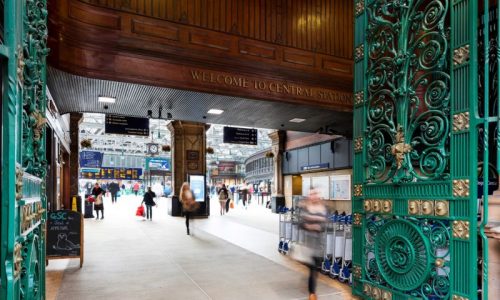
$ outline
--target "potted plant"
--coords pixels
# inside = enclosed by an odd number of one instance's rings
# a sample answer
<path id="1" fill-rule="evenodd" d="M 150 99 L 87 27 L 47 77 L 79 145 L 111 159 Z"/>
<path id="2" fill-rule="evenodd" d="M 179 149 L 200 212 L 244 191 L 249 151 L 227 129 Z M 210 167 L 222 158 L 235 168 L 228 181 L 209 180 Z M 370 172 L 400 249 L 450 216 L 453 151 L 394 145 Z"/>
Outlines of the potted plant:
<path id="1" fill-rule="evenodd" d="M 165 152 L 170 152 L 171 150 L 171 149 L 170 145 L 162 145 L 162 151 Z"/>
<path id="2" fill-rule="evenodd" d="M 272 151 L 268 151 L 265 155 L 266 158 L 273 158 L 274 157 L 274 153 Z"/>
<path id="3" fill-rule="evenodd" d="M 207 147 L 206 152 L 208 154 L 214 154 L 214 149 L 211 147 Z"/>
<path id="4" fill-rule="evenodd" d="M 86 139 L 82 140 L 80 144 L 82 148 L 91 148 L 92 146 L 91 140 L 89 139 Z"/>

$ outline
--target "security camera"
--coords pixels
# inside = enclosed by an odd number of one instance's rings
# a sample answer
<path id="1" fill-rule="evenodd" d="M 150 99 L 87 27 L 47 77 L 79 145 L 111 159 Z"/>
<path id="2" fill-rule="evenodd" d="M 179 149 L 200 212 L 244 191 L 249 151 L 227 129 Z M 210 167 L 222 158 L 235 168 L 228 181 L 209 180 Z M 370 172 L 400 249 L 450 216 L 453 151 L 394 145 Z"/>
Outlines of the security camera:
<path id="1" fill-rule="evenodd" d="M 171 113 L 167 113 L 167 120 L 171 120 L 173 118 Z"/>
<path id="2" fill-rule="evenodd" d="M 148 110 L 147 113 L 148 118 L 152 118 L 152 110 Z"/>
<path id="3" fill-rule="evenodd" d="M 109 108 L 108 105 L 104 105 L 103 109 L 104 108 L 106 110 Z"/>

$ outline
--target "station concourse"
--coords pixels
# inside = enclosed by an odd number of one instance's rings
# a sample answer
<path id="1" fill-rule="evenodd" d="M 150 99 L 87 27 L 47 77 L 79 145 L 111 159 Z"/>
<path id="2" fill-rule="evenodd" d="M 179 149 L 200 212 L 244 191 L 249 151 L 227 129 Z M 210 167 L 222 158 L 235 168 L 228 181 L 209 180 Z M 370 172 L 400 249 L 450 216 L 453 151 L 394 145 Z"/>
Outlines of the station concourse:
<path id="1" fill-rule="evenodd" d="M 208 0 L 0 0 L 1 131 L 0 214 L 0 299 L 284 299 L 449 300 L 498 299 L 500 272 L 500 94 L 499 89 L 500 7 L 497 0 Z"/>

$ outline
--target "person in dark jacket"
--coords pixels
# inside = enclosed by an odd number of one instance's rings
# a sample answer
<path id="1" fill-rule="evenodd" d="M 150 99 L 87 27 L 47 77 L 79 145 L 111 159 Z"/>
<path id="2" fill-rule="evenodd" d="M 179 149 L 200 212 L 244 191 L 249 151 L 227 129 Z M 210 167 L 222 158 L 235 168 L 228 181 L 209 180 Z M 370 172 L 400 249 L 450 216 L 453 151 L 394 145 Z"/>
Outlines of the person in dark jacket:
<path id="1" fill-rule="evenodd" d="M 146 216 L 151 222 L 152 220 L 152 207 L 157 205 L 156 204 L 154 200 L 154 199 L 156 196 L 156 195 L 151 189 L 151 187 L 148 187 L 147 190 L 148 191 L 144 194 L 142 204 L 143 202 L 146 206 Z"/>
<path id="2" fill-rule="evenodd" d="M 93 189 L 92 190 L 92 194 L 95 198 L 94 208 L 96 212 L 97 216 L 96 219 L 99 219 L 99 211 L 101 211 L 101 219 L 104 219 L 103 200 L 103 196 L 105 192 L 99 185 L 97 182 L 96 182 Z"/>
<path id="3" fill-rule="evenodd" d="M 108 186 L 108 190 L 111 194 L 111 198 L 112 202 L 113 203 L 117 202 L 117 195 L 120 189 L 119 185 L 115 182 L 113 180 Z"/>

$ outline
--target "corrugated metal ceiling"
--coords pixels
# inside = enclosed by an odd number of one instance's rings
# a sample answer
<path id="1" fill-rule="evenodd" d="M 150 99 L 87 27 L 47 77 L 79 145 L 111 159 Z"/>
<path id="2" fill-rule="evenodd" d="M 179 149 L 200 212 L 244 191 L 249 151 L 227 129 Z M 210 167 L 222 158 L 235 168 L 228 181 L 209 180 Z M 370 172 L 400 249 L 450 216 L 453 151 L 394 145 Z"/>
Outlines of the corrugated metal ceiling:
<path id="1" fill-rule="evenodd" d="M 120 82 L 88 78 L 74 75 L 49 67 L 48 72 L 48 87 L 61 113 L 78 112 L 107 113 L 140 117 L 146 117 L 148 109 L 153 111 L 153 117 L 157 118 L 159 106 L 163 106 L 162 118 L 166 117 L 168 112 L 172 114 L 173 119 L 199 122 L 274 129 L 281 129 L 308 132 L 315 132 L 322 128 L 328 127 L 335 132 L 350 136 L 352 129 L 352 113 L 337 112 L 321 108 L 275 102 L 257 100 L 195 92 Z M 109 108 L 105 111 L 104 104 L 98 102 L 98 95 L 116 97 L 116 104 L 108 104 Z M 224 113 L 220 115 L 210 115 L 206 112 L 212 108 L 223 109 Z M 302 123 L 292 123 L 288 121 L 294 118 L 302 118 L 307 120 Z"/>

